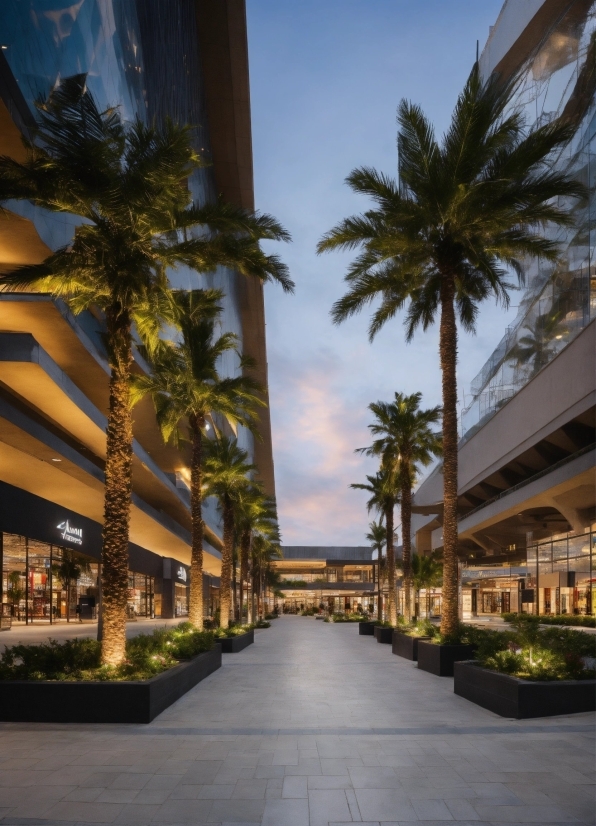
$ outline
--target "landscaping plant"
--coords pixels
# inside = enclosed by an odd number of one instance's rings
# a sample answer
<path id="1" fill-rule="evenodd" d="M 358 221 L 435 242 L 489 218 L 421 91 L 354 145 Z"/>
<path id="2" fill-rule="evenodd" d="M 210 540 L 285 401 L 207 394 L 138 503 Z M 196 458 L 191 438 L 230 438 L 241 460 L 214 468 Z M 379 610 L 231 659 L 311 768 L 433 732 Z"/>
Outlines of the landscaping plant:
<path id="1" fill-rule="evenodd" d="M 528 128 L 523 111 L 509 108 L 513 81 L 507 85 L 497 73 L 484 83 L 476 63 L 459 97 L 449 125 L 441 141 L 419 106 L 404 100 L 398 107 L 399 182 L 369 167 L 355 169 L 346 180 L 352 190 L 372 200 L 374 206 L 361 215 L 349 217 L 323 236 L 317 251 L 360 249 L 345 278 L 349 291 L 333 305 L 332 319 L 339 324 L 374 301 L 377 305 L 369 328 L 370 338 L 405 308 L 406 339 L 410 342 L 417 328 L 439 323 L 439 353 L 442 378 L 443 484 L 443 529 L 444 567 L 441 630 L 446 637 L 456 634 L 458 622 L 458 440 L 457 388 L 458 322 L 465 331 L 474 332 L 480 304 L 490 296 L 507 306 L 509 299 L 511 269 L 522 282 L 524 277 L 523 263 L 531 258 L 555 261 L 559 254 L 559 243 L 547 239 L 540 231 L 547 224 L 556 227 L 573 227 L 574 199 L 587 197 L 586 186 L 552 166 L 552 158 L 574 135 L 575 125 L 563 118 Z"/>

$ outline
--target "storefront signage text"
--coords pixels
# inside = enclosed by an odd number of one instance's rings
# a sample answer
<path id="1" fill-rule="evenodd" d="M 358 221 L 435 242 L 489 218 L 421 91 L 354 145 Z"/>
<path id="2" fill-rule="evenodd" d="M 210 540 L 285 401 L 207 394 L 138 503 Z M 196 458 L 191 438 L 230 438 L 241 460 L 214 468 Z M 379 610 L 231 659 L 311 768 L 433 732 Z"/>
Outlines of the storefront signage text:
<path id="1" fill-rule="evenodd" d="M 177 577 L 185 583 L 187 582 L 187 573 L 185 568 L 181 566 L 180 566 L 177 572 Z"/>
<path id="2" fill-rule="evenodd" d="M 82 528 L 78 528 L 71 526 L 68 520 L 66 520 L 57 526 L 58 530 L 62 531 L 61 538 L 66 541 L 76 545 L 82 545 L 83 537 L 83 532 Z"/>

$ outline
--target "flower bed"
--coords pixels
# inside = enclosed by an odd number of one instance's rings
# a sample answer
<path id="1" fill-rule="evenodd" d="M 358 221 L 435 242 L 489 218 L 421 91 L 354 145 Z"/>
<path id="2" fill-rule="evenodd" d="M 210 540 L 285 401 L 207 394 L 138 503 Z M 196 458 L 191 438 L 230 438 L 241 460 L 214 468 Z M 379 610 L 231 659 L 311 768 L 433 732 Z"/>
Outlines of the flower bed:
<path id="1" fill-rule="evenodd" d="M 116 667 L 100 665 L 101 644 L 97 640 L 86 638 L 69 640 L 63 643 L 53 640 L 43 644 L 7 646 L 0 658 L 0 681 L 123 681 L 146 680 L 178 665 L 181 660 L 187 660 L 214 648 L 214 634 L 206 631 L 199 631 L 186 621 L 172 630 L 156 630 L 149 634 L 142 634 L 126 641 L 126 657 L 123 663 Z"/>
<path id="2" fill-rule="evenodd" d="M 340 623 L 354 623 L 356 622 L 361 623 L 366 619 L 363 615 L 354 613 L 347 614 L 339 613 L 335 613 L 325 618 L 325 622 Z"/>
<path id="3" fill-rule="evenodd" d="M 250 645 L 254 643 L 254 626 L 232 626 L 226 629 L 217 629 L 215 633 L 217 641 L 221 645 L 222 653 L 237 653 Z"/>
<path id="4" fill-rule="evenodd" d="M 476 662 L 456 662 L 454 668 L 454 693 L 501 716 L 520 719 L 559 715 L 592 711 L 596 710 L 596 680 L 591 679 L 577 680 L 555 680 L 543 681 L 523 679 L 484 668 Z"/>
<path id="5" fill-rule="evenodd" d="M 159 631 L 127 641 L 127 659 L 121 667 L 113 668 L 99 666 L 99 643 L 94 640 L 73 640 L 60 644 L 54 641 L 38 646 L 9 646 L 0 659 L 0 720 L 14 722 L 105 723 L 147 723 L 198 683 L 221 666 L 221 647 L 214 643 L 212 634 L 196 631 L 186 623 L 171 631 Z"/>

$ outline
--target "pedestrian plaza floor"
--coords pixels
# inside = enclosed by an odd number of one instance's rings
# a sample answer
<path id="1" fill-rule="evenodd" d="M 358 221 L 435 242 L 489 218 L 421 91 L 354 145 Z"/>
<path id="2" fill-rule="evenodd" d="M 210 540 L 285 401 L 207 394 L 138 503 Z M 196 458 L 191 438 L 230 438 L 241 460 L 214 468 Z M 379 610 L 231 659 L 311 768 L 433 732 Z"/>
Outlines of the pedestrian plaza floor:
<path id="1" fill-rule="evenodd" d="M 501 718 L 453 694 L 453 680 L 424 673 L 370 637 L 358 635 L 357 624 L 328 624 L 306 617 L 282 617 L 255 635 L 255 644 L 238 654 L 224 655 L 222 667 L 147 726 L 101 725 L 0 724 L 0 825 L 5 826 L 50 826 L 82 824 L 231 824 L 249 826 L 343 826 L 357 821 L 362 826 L 435 826 L 448 822 L 478 826 L 502 824 L 594 824 L 594 715 L 588 714 L 520 721 Z"/>

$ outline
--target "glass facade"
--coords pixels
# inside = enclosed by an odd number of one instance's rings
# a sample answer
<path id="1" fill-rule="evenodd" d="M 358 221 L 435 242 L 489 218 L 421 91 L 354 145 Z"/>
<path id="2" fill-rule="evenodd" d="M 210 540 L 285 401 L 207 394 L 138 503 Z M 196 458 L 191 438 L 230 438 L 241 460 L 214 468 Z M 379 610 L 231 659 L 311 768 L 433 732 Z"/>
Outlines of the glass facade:
<path id="1" fill-rule="evenodd" d="M 179 124 L 190 124 L 193 147 L 208 163 L 189 177 L 188 184 L 194 202 L 200 205 L 216 200 L 218 194 L 213 169 L 199 46 L 197 4 L 194 0 L 35 0 L 3 0 L 0 4 L 0 29 L 4 56 L 33 121 L 36 101 L 45 100 L 63 77 L 86 74 L 88 87 L 101 107 L 117 106 L 124 121 L 160 122 L 167 116 Z M 240 314 L 239 275 L 224 266 L 211 273 L 199 273 L 183 264 L 168 273 L 172 287 L 183 289 L 215 287 L 223 291 L 221 330 L 235 333 L 242 343 L 242 322 Z M 31 221 L 48 247 L 53 250 L 70 244 L 80 219 L 76 216 L 48 212 L 29 203 L 6 202 L 7 208 Z M 95 317 L 85 311 L 77 318 L 102 354 L 106 355 Z M 223 376 L 237 376 L 240 372 L 238 356 L 231 351 L 222 355 L 219 368 Z M 204 517 L 212 529 L 220 533 L 220 517 L 213 503 L 206 502 Z M 254 446 L 252 433 L 239 427 L 238 443 L 253 456 Z"/>
<path id="2" fill-rule="evenodd" d="M 98 582 L 99 568 L 97 560 L 71 549 L 8 533 L 0 533 L 1 588 L 0 592 L 1 614 L 15 623 L 30 624 L 96 620 L 99 603 L 99 593 Z M 129 586 L 127 612 L 128 619 L 151 618 L 155 616 L 155 578 L 129 571 Z"/>
<path id="3" fill-rule="evenodd" d="M 572 7 L 544 37 L 538 49 L 521 69 L 512 103 L 513 108 L 525 113 L 527 125 L 544 125 L 559 117 L 577 124 L 576 136 L 554 161 L 555 168 L 572 174 L 590 189 L 590 198 L 587 204 L 574 206 L 574 226 L 548 235 L 559 242 L 562 255 L 558 265 L 532 261 L 525 266 L 525 289 L 517 317 L 487 362 L 472 383 L 461 418 L 461 435 L 467 439 L 520 390 L 596 317 L 596 269 L 594 265 L 596 192 L 596 104 L 594 98 L 594 64 L 596 57 L 596 3 L 582 19 Z"/>
<path id="4" fill-rule="evenodd" d="M 596 533 L 592 531 L 581 535 L 570 534 L 558 535 L 547 541 L 529 545 L 527 551 L 527 564 L 530 576 L 527 587 L 534 590 L 534 611 L 540 614 L 571 614 L 594 615 L 596 606 Z"/>

